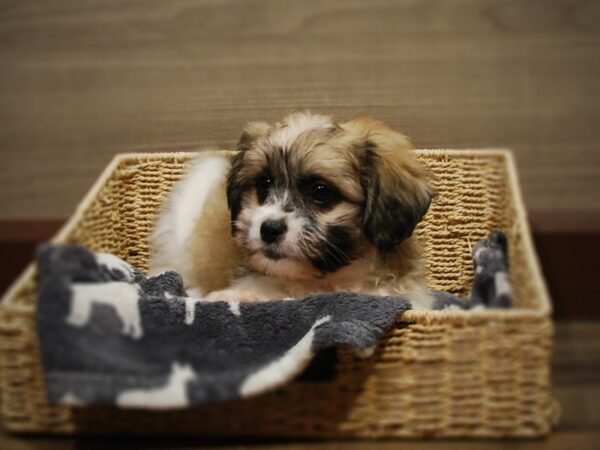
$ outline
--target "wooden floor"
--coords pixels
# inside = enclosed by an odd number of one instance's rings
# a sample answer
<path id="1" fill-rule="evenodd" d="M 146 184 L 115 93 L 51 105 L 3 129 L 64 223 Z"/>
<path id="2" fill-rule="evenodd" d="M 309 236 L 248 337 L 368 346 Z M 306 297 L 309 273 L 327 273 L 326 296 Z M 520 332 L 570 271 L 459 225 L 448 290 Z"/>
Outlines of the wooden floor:
<path id="1" fill-rule="evenodd" d="M 562 416 L 559 426 L 548 439 L 529 441 L 391 441 L 327 442 L 246 442 L 206 441 L 200 438 L 180 440 L 135 439 L 127 438 L 96 439 L 52 438 L 28 438 L 9 436 L 0 433 L 0 450 L 53 450 L 110 448 L 115 450 L 184 448 L 188 449 L 211 448 L 229 449 L 260 448 L 296 450 L 346 450 L 376 450 L 429 449 L 433 450 L 468 449 L 539 449 L 592 450 L 600 448 L 600 321 L 557 322 L 553 371 L 554 393 L 562 408 Z"/>

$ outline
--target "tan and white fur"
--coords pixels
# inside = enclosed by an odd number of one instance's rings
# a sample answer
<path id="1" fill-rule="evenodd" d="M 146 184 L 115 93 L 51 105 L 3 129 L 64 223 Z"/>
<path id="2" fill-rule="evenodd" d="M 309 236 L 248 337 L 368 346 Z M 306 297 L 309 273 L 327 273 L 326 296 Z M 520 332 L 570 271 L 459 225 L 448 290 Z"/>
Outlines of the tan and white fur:
<path id="1" fill-rule="evenodd" d="M 299 111 L 272 125 L 254 122 L 247 125 L 237 147 L 238 153 L 232 156 L 215 153 L 203 153 L 189 173 L 173 192 L 158 222 L 152 240 L 154 251 L 151 273 L 176 269 L 182 276 L 187 289 L 208 300 L 259 301 L 280 298 L 298 298 L 314 292 L 349 291 L 381 295 L 401 295 L 407 297 L 416 309 L 429 309 L 433 301 L 426 287 L 423 256 L 419 245 L 412 235 L 415 227 L 427 211 L 433 194 L 428 171 L 409 152 L 411 145 L 405 136 L 368 117 L 341 122 L 330 116 Z"/>

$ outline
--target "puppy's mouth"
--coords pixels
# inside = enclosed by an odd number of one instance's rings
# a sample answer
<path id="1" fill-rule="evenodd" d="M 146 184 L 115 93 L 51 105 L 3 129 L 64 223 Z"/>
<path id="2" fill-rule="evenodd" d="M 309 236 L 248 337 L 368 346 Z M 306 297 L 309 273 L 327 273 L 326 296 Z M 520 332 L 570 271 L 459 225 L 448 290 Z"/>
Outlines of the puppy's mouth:
<path id="1" fill-rule="evenodd" d="M 270 246 L 263 248 L 262 252 L 264 256 L 272 260 L 279 260 L 286 257 L 287 256 L 280 251 L 280 250 L 275 247 L 271 246 Z"/>

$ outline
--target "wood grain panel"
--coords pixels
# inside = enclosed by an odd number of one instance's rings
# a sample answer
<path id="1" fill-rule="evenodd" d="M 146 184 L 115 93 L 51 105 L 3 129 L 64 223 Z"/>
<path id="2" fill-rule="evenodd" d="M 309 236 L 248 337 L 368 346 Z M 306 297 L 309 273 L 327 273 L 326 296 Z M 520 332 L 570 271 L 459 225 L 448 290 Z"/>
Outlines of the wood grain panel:
<path id="1" fill-rule="evenodd" d="M 253 119 L 275 120 L 296 106 L 348 117 L 361 112 L 371 113 L 409 134 L 418 148 L 505 146 L 515 150 L 528 206 L 537 209 L 600 210 L 600 83 L 600 3 L 580 0 L 534 1 L 505 0 L 411 1 L 306 1 L 298 2 L 229 0 L 212 2 L 63 0 L 48 2 L 18 0 L 1 2 L 0 14 L 0 219 L 66 217 L 114 152 L 183 150 L 233 146 L 245 121 Z"/>

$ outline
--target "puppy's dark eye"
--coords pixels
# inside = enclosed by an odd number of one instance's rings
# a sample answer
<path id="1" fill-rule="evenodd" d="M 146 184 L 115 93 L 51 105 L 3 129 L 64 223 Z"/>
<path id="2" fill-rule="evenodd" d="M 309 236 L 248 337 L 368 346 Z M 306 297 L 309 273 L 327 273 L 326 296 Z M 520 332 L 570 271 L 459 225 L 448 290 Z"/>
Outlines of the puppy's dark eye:
<path id="1" fill-rule="evenodd" d="M 258 177 L 256 181 L 256 185 L 258 197 L 261 203 L 265 201 L 268 194 L 273 184 L 273 180 L 271 176 L 267 175 L 263 175 Z"/>
<path id="2" fill-rule="evenodd" d="M 317 182 L 312 184 L 310 188 L 308 193 L 311 200 L 316 204 L 320 206 L 328 206 L 335 202 L 337 198 L 337 192 L 332 188 L 323 182 Z"/>

